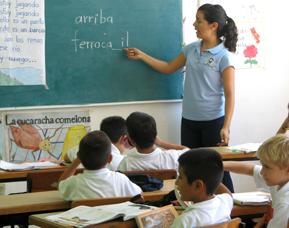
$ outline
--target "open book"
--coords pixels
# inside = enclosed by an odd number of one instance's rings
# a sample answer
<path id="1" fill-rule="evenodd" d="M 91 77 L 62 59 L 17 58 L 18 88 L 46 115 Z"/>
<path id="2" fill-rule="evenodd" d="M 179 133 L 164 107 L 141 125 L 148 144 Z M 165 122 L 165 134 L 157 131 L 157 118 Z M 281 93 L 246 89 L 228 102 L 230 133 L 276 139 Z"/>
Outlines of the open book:
<path id="1" fill-rule="evenodd" d="M 45 219 L 52 221 L 61 223 L 67 225 L 78 227 L 83 227 L 94 224 L 98 224 L 107 221 L 122 217 L 124 221 L 134 218 L 142 213 L 150 211 L 155 209 L 155 207 L 140 204 L 136 204 L 131 202 L 123 202 L 125 203 L 114 204 L 99 206 L 92 207 L 88 206 L 79 206 L 65 212 L 54 215 L 49 216 Z"/>
<path id="2" fill-rule="evenodd" d="M 1 160 L 0 161 L 0 169 L 2 169 L 8 171 L 26 170 L 38 169 L 42 169 L 51 167 L 55 167 L 59 165 L 56 163 L 51 162 L 47 161 L 43 162 L 33 162 L 17 163 L 12 163 Z"/>
<path id="3" fill-rule="evenodd" d="M 246 144 L 242 144 L 228 147 L 228 149 L 232 150 L 233 151 L 238 151 L 248 153 L 252 152 L 256 152 L 260 146 L 262 144 L 260 143 L 244 143 Z"/>
<path id="4" fill-rule="evenodd" d="M 252 192 L 234 193 L 232 194 L 233 198 L 235 204 L 242 205 L 266 205 L 270 203 L 271 201 L 271 197 L 270 193 L 266 192 L 256 191 L 257 192 Z"/>

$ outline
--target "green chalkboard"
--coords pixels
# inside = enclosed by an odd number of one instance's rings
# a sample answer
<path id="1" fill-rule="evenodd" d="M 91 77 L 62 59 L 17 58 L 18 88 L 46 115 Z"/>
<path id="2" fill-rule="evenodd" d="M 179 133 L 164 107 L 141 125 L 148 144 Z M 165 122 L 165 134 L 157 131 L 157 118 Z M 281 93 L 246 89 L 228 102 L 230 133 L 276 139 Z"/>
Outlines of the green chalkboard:
<path id="1" fill-rule="evenodd" d="M 45 19 L 46 27 L 45 48 L 46 80 L 48 89 L 42 85 L 26 86 L 0 86 L 0 107 L 17 107 L 30 106 L 83 104 L 117 102 L 159 100 L 181 99 L 182 95 L 183 76 L 181 70 L 171 75 L 162 75 L 154 71 L 141 61 L 132 61 L 127 59 L 122 49 L 128 46 L 137 47 L 158 58 L 169 60 L 177 56 L 181 50 L 182 42 L 182 11 L 181 0 L 45 0 Z"/>

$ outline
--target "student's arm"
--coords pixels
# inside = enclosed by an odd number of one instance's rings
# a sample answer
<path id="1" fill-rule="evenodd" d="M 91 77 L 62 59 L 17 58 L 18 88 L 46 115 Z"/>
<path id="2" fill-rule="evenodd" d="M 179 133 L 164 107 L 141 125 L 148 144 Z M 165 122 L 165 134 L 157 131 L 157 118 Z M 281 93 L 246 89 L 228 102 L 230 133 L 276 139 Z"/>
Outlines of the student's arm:
<path id="1" fill-rule="evenodd" d="M 289 128 L 289 113 L 288 116 L 284 121 L 277 132 L 277 134 L 281 134 L 286 133 L 286 132 Z"/>
<path id="2" fill-rule="evenodd" d="M 167 150 L 172 149 L 179 150 L 188 149 L 188 150 L 190 149 L 185 146 L 171 143 L 161 140 L 159 137 L 157 137 L 155 143 L 157 146 Z"/>
<path id="3" fill-rule="evenodd" d="M 81 162 L 80 161 L 78 157 L 72 162 L 72 163 L 63 173 L 59 179 L 59 182 L 66 179 L 71 176 L 75 174 L 73 173 L 75 173 L 77 168 Z"/>
<path id="4" fill-rule="evenodd" d="M 234 161 L 225 161 L 223 162 L 224 170 L 227 171 L 233 172 L 235 173 L 248 175 L 253 176 L 254 171 L 254 167 L 255 165 L 251 163 L 247 163 Z"/>
<path id="5" fill-rule="evenodd" d="M 126 53 L 129 59 L 137 60 L 141 60 L 147 64 L 155 70 L 161 72 L 161 73 L 170 74 L 176 71 L 185 65 L 186 58 L 185 57 L 183 53 L 181 53 L 173 60 L 169 62 L 157 59 L 147 54 L 136 48 L 125 48 Z"/>
<path id="6" fill-rule="evenodd" d="M 224 89 L 225 101 L 225 115 L 224 124 L 222 128 L 220 133 L 221 139 L 220 145 L 223 146 L 228 145 L 229 141 L 230 131 L 230 127 L 233 114 L 234 110 L 235 100 L 235 69 L 232 67 L 228 67 L 223 71 L 222 76 Z"/>
<path id="7" fill-rule="evenodd" d="M 64 157 L 64 162 L 69 163 L 71 163 L 71 159 L 70 161 L 68 154 L 66 153 Z"/>

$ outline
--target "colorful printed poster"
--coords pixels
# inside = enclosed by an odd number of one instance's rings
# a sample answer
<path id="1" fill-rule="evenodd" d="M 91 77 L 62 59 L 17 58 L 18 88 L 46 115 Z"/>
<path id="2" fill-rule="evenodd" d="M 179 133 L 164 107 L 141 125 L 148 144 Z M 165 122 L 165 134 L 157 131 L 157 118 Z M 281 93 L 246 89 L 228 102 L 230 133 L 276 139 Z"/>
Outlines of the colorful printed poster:
<path id="1" fill-rule="evenodd" d="M 224 0 L 198 0 L 199 6 L 206 3 L 217 4 L 222 5 L 226 12 L 228 16 L 232 18 L 235 22 L 237 26 L 238 30 L 238 38 L 236 56 L 236 68 L 247 68 L 247 69 L 264 67 L 265 63 L 265 50 L 264 35 L 265 31 L 264 24 L 264 2 L 260 0 L 244 0 L 240 1 Z"/>
<path id="2" fill-rule="evenodd" d="M 7 160 L 11 162 L 36 161 L 46 159 L 59 160 L 70 150 L 77 148 L 81 139 L 90 129 L 90 118 L 88 110 L 87 112 L 62 112 L 40 113 L 10 114 L 6 116 L 5 131 L 6 141 Z"/>
<path id="3" fill-rule="evenodd" d="M 15 85 L 46 85 L 45 68 L 45 35 L 44 0 L 0 0 L 0 85 L 4 86 Z"/>

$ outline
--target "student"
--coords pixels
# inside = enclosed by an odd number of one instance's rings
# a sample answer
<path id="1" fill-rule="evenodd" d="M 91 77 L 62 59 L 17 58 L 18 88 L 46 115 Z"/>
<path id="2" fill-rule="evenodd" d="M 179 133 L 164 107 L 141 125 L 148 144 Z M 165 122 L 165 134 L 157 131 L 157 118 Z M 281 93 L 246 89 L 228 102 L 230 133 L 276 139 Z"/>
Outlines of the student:
<path id="1" fill-rule="evenodd" d="M 184 92 L 182 112 L 181 135 L 181 144 L 190 148 L 207 147 L 221 145 L 228 145 L 229 141 L 230 127 L 233 114 L 235 100 L 234 79 L 235 71 L 231 53 L 236 51 L 237 33 L 237 29 L 235 23 L 232 18 L 228 17 L 224 9 L 220 5 L 204 4 L 198 8 L 194 24 L 197 36 L 200 40 L 192 43 L 184 47 L 183 51 L 173 60 L 168 62 L 156 59 L 141 51 L 135 48 L 125 48 L 128 58 L 136 60 L 142 60 L 154 69 L 162 73 L 170 74 L 185 66 L 186 74 L 184 85 Z M 224 182 L 233 192 L 233 186 L 232 181 L 228 173 L 224 174 L 225 179 Z"/>
<path id="2" fill-rule="evenodd" d="M 109 116 L 111 117 L 104 118 L 101 123 L 100 126 L 100 130 L 104 132 L 105 132 L 110 139 L 112 143 L 111 146 L 112 159 L 111 163 L 109 163 L 107 167 L 111 170 L 116 171 L 118 167 L 119 164 L 123 158 L 123 154 L 126 149 L 129 148 L 127 144 L 127 130 L 125 121 L 126 120 L 119 116 Z M 78 148 L 76 147 L 66 153 L 65 161 L 68 162 L 72 162 L 77 156 Z"/>
<path id="3" fill-rule="evenodd" d="M 282 124 L 279 129 L 277 133 L 278 134 L 282 134 L 286 133 L 289 129 L 289 102 L 288 105 L 288 116 L 287 116 Z"/>
<path id="4" fill-rule="evenodd" d="M 241 174 L 245 174 L 253 176 L 258 189 L 259 188 L 266 188 L 270 191 L 272 198 L 273 218 L 269 222 L 267 226 L 269 228 L 287 228 L 289 216 L 289 137 L 284 134 L 279 134 L 265 141 L 260 147 L 257 152 L 257 155 L 261 162 L 262 166 L 252 164 L 236 162 L 224 162 L 224 169 L 230 171 Z"/>
<path id="5" fill-rule="evenodd" d="M 178 169 L 178 157 L 183 153 L 189 149 L 184 146 L 173 144 L 168 143 L 161 140 L 157 137 L 157 130 L 156 123 L 153 117 L 145 113 L 141 112 L 133 112 L 127 117 L 126 122 L 127 127 L 128 131 L 128 137 L 130 142 L 135 148 L 135 150 L 130 151 L 126 156 L 121 162 L 117 170 L 124 171 L 142 170 L 161 169 Z M 164 150 L 161 149 L 156 146 L 162 147 Z"/>
<path id="6" fill-rule="evenodd" d="M 123 174 L 109 170 L 106 166 L 112 159 L 111 150 L 111 143 L 107 135 L 101 131 L 92 131 L 85 136 L 80 142 L 78 156 L 64 172 L 59 181 L 59 191 L 61 196 L 66 200 L 73 200 L 91 198 L 115 197 L 128 196 L 134 196 L 142 193 L 141 189 L 133 183 Z M 81 162 L 85 169 L 83 173 L 73 176 L 80 162 Z"/>
<path id="7" fill-rule="evenodd" d="M 229 191 L 221 182 L 223 175 L 223 167 L 221 155 L 212 149 L 192 149 L 183 154 L 179 158 L 179 175 L 176 181 L 176 187 L 180 194 L 182 201 L 190 201 L 194 203 L 187 207 L 185 211 L 180 216 L 176 218 L 172 226 L 174 228 L 185 228 L 198 227 L 221 223 L 230 220 L 230 216 L 233 205 L 233 199 Z M 218 195 L 214 195 L 217 191 Z"/>

